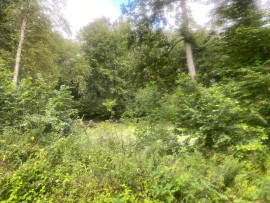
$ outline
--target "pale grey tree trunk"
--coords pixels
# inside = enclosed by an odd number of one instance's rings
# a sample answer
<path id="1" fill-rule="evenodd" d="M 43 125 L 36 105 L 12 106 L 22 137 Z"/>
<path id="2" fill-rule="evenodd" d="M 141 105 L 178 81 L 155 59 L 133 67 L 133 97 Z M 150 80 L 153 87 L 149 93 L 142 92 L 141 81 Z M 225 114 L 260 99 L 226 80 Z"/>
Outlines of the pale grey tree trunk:
<path id="1" fill-rule="evenodd" d="M 196 75 L 196 70 L 195 68 L 193 56 L 191 42 L 190 44 L 189 37 L 190 39 L 189 33 L 188 16 L 187 8 L 186 4 L 186 0 L 181 0 L 182 18 L 182 27 L 184 39 L 185 45 L 186 55 L 187 61 L 187 65 L 189 73 L 191 76 L 192 80 L 194 80 Z"/>
<path id="2" fill-rule="evenodd" d="M 20 63 L 22 50 L 22 46 L 24 41 L 25 36 L 25 32 L 28 21 L 28 16 L 25 16 L 22 22 L 22 24 L 20 32 L 20 36 L 19 43 L 17 51 L 15 64 L 14 73 L 13 81 L 16 85 L 18 84 L 18 80 L 20 67 Z"/>
<path id="3" fill-rule="evenodd" d="M 187 60 L 187 64 L 189 72 L 189 73 L 191 76 L 192 80 L 194 80 L 196 75 L 196 71 L 194 63 L 192 50 L 191 43 L 187 42 L 185 42 L 186 56 Z"/>
<path id="4" fill-rule="evenodd" d="M 14 74 L 13 81 L 15 84 L 16 86 L 18 83 L 19 74 L 20 68 L 20 63 L 22 50 L 22 46 L 24 42 L 25 36 L 25 31 L 27 27 L 29 15 L 31 12 L 31 0 L 28 3 L 28 8 L 26 13 L 23 19 L 21 28 L 20 32 L 20 36 L 19 43 L 16 55 L 14 71 Z"/>

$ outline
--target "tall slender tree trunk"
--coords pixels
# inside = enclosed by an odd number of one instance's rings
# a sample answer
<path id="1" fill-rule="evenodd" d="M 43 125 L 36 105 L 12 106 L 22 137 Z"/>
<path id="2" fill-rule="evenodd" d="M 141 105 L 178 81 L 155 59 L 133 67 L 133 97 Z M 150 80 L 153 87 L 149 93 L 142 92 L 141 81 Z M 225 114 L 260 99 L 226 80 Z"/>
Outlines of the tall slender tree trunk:
<path id="1" fill-rule="evenodd" d="M 187 60 L 187 64 L 189 72 L 189 73 L 191 76 L 192 80 L 194 80 L 196 75 L 196 71 L 194 63 L 192 50 L 191 43 L 187 42 L 185 42 L 186 56 Z"/>
<path id="2" fill-rule="evenodd" d="M 196 70 L 195 68 L 193 56 L 191 43 L 190 42 L 188 18 L 187 8 L 186 4 L 186 0 L 181 0 L 182 17 L 183 23 L 183 29 L 182 27 L 183 33 L 185 46 L 187 62 L 188 69 L 189 73 L 191 76 L 192 80 L 194 80 L 196 75 Z"/>
<path id="3" fill-rule="evenodd" d="M 28 16 L 30 12 L 31 8 L 30 3 L 29 4 L 27 14 L 25 16 L 22 22 L 22 24 L 20 32 L 20 36 L 19 43 L 16 56 L 14 71 L 14 74 L 13 81 L 15 84 L 16 85 L 18 84 L 18 80 L 20 68 L 20 63 L 22 50 L 22 46 L 24 42 L 25 36 L 25 31 L 27 26 L 28 20 Z"/>

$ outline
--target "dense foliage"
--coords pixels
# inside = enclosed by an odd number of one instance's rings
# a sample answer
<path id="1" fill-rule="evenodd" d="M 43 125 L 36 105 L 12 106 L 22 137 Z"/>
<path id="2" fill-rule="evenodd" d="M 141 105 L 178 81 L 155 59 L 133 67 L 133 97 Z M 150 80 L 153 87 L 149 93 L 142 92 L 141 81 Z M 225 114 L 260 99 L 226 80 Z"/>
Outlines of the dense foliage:
<path id="1" fill-rule="evenodd" d="M 0 0 L 0 202 L 218 202 L 270 202 L 270 196 L 270 41 L 269 16 L 252 0 L 215 1 L 214 20 L 215 26 L 207 30 L 199 27 L 190 19 L 188 39 L 180 25 L 174 30 L 166 29 L 166 13 L 180 7 L 179 1 L 141 0 L 129 1 L 128 5 L 123 6 L 124 17 L 113 24 L 106 18 L 96 19 L 81 30 L 76 41 L 69 40 L 62 37 L 56 22 L 65 23 L 55 9 L 61 5 L 62 1 L 54 0 L 54 10 L 47 0 L 20 1 Z M 12 81 L 15 58 L 22 20 L 31 2 L 32 10 L 26 15 L 29 19 L 22 48 L 20 76 L 18 86 Z M 191 80 L 186 63 L 186 43 L 191 44 L 197 73 L 195 80 Z M 180 10 L 176 16 L 176 21 L 182 15 Z M 145 14 L 140 18 L 136 17 L 141 14 Z"/>

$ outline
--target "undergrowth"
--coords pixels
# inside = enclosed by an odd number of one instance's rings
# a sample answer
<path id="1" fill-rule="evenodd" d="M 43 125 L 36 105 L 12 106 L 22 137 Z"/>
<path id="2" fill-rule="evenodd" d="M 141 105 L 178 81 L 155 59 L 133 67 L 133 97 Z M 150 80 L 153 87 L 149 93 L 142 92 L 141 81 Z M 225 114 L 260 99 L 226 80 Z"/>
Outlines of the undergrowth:
<path id="1" fill-rule="evenodd" d="M 0 79 L 0 111 L 2 116 L 0 122 L 0 202 L 148 202 L 270 202 L 270 160 L 264 140 L 266 140 L 263 125 L 259 128 L 252 128 L 251 124 L 240 117 L 234 117 L 236 112 L 248 113 L 245 109 L 241 109 L 238 103 L 232 99 L 227 99 L 225 103 L 220 102 L 225 96 L 221 93 L 216 93 L 217 87 L 202 91 L 202 87 L 197 87 L 192 83 L 186 88 L 196 88 L 187 100 L 201 105 L 192 109 L 184 98 L 185 91 L 178 90 L 172 100 L 161 101 L 156 108 L 141 107 L 145 110 L 144 119 L 138 119 L 136 124 L 115 123 L 107 122 L 87 126 L 77 119 L 68 87 L 63 86 L 57 90 L 51 91 L 50 86 L 40 79 L 25 79 L 17 88 L 9 81 L 10 73 L 2 72 Z M 257 135 L 258 144 L 251 145 L 244 145 L 244 134 L 247 130 L 252 135 Z M 213 147 L 207 145 L 204 135 L 211 132 Z M 185 115 L 189 117 L 198 128 L 197 133 L 194 126 L 184 122 Z M 165 104 L 170 104 L 166 113 L 160 114 L 158 109 L 163 109 Z M 231 129 L 222 134 L 219 124 Z M 159 116 L 168 122 L 158 122 L 155 116 Z M 201 124 L 195 115 L 199 115 L 205 121 Z M 227 147 L 231 141 L 238 147 Z M 215 118 L 220 118 L 221 122 L 217 124 Z M 222 118 L 222 112 L 226 114 L 227 118 Z M 233 122 L 227 122 L 229 118 L 234 118 Z M 231 139 L 223 139 L 231 135 Z M 233 137 L 233 133 L 238 133 L 237 136 Z M 174 112 L 170 116 L 167 112 Z M 198 93 L 205 92 L 204 96 Z M 172 120 L 170 124 L 168 117 Z M 184 108 L 177 109 L 180 106 Z"/>
<path id="2" fill-rule="evenodd" d="M 122 130 L 115 130 L 115 125 L 104 123 L 96 129 L 86 129 L 80 122 L 74 124 L 72 132 L 66 137 L 62 137 L 48 146 L 31 149 L 33 153 L 25 154 L 25 159 L 20 159 L 21 163 L 14 169 L 1 174 L 0 200 L 4 202 L 125 202 L 224 202 L 269 201 L 269 191 L 270 175 L 259 171 L 255 164 L 234 157 L 216 153 L 203 154 L 194 148 L 188 148 L 180 145 L 171 147 L 171 143 L 152 136 L 153 132 L 160 137 L 164 132 L 145 126 L 143 128 L 143 138 L 141 129 L 135 131 L 132 139 L 122 135 Z M 11 162 L 12 155 L 6 155 L 5 160 L 2 155 L 1 164 L 2 168 Z M 165 132 L 173 138 L 175 134 L 169 131 Z M 17 147 L 12 145 L 9 147 L 14 149 Z M 141 124 L 138 128 L 142 128 Z"/>

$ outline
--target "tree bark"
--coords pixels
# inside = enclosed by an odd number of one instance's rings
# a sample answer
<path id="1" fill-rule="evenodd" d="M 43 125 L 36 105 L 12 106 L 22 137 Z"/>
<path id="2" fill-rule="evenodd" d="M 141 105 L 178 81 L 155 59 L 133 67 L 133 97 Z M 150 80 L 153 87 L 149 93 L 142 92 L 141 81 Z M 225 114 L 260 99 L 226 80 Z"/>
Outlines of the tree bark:
<path id="1" fill-rule="evenodd" d="M 25 31 L 27 26 L 28 20 L 28 15 L 30 12 L 30 5 L 29 3 L 28 11 L 22 22 L 22 24 L 20 32 L 20 36 L 19 43 L 17 51 L 15 63 L 14 74 L 13 81 L 16 86 L 18 84 L 18 80 L 20 68 L 20 63 L 22 50 L 22 46 L 25 38 Z"/>
<path id="2" fill-rule="evenodd" d="M 191 76 L 192 80 L 194 80 L 196 75 L 196 71 L 194 63 L 192 50 L 191 43 L 187 42 L 185 42 L 186 55 L 187 59 L 187 64 L 189 72 L 189 73 Z"/>
<path id="3" fill-rule="evenodd" d="M 186 0 L 181 0 L 182 17 L 183 23 L 183 28 L 182 26 L 184 40 L 186 53 L 187 63 L 189 73 L 191 76 L 192 80 L 194 80 L 196 75 L 196 70 L 195 68 L 193 56 L 191 43 L 190 42 L 188 18 L 187 6 L 186 5 Z"/>

